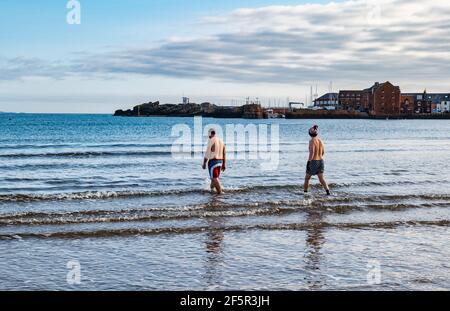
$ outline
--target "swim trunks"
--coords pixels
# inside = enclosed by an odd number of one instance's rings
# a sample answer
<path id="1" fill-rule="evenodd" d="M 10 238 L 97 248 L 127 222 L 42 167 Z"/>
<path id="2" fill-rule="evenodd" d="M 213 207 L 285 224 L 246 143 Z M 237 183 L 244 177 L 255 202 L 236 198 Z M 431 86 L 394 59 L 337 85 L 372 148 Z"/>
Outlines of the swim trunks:
<path id="1" fill-rule="evenodd" d="M 208 165 L 209 174 L 211 179 L 218 178 L 220 177 L 220 173 L 223 165 L 223 160 L 219 160 L 213 159 L 211 160 L 209 160 Z"/>
<path id="2" fill-rule="evenodd" d="M 306 173 L 309 175 L 313 176 L 314 175 L 323 174 L 324 172 L 324 160 L 313 160 L 309 162 L 308 163 Z"/>

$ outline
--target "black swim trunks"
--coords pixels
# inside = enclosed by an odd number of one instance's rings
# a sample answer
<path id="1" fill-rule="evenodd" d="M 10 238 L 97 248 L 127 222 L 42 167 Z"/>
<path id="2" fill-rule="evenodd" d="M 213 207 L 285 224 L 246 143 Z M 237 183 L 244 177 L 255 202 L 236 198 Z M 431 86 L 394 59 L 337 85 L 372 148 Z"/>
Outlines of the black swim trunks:
<path id="1" fill-rule="evenodd" d="M 306 173 L 309 175 L 313 176 L 314 175 L 323 174 L 324 172 L 324 161 L 322 160 L 313 160 L 308 162 L 307 167 Z"/>

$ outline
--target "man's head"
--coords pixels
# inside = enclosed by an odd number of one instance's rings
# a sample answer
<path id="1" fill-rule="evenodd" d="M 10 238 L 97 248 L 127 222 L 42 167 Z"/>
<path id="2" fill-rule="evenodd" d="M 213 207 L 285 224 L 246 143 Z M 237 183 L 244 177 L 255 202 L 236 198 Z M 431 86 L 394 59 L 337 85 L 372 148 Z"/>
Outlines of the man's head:
<path id="1" fill-rule="evenodd" d="M 313 127 L 309 129 L 309 135 L 312 137 L 317 137 L 318 135 L 318 125 L 314 125 Z"/>
<path id="2" fill-rule="evenodd" d="M 214 128 L 210 128 L 212 129 L 209 129 L 208 134 L 209 138 L 213 138 L 216 134 L 216 132 Z"/>

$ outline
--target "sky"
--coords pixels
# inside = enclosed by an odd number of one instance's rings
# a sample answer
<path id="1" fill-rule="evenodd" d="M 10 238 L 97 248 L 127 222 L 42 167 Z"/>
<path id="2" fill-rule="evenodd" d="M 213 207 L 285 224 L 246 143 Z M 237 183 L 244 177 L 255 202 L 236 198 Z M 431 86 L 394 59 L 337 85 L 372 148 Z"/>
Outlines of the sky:
<path id="1" fill-rule="evenodd" d="M 311 85 L 318 96 L 331 90 L 368 88 L 376 81 L 391 81 L 405 92 L 450 92 L 450 0 L 343 0 L 339 1 L 241 0 L 214 1 L 210 0 L 50 0 L 30 1 L 2 0 L 0 4 L 0 111 L 60 113 L 110 113 L 117 109 L 130 108 L 138 104 L 151 101 L 178 103 L 183 95 L 195 102 L 207 101 L 218 104 L 243 103 L 246 97 L 259 98 L 266 104 L 279 105 L 289 101 L 309 102 Z M 66 6 L 72 2 L 80 3 L 80 24 L 69 24 L 66 16 L 76 11 Z"/>

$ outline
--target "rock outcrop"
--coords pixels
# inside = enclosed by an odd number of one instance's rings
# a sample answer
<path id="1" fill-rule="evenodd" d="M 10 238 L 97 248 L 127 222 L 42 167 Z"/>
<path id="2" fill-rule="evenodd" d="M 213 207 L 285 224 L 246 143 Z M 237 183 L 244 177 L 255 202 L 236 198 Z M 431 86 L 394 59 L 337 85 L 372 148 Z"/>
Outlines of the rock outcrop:
<path id="1" fill-rule="evenodd" d="M 206 102 L 201 104 L 201 105 L 193 103 L 187 104 L 165 104 L 161 105 L 159 101 L 155 102 L 151 102 L 136 106 L 132 109 L 126 110 L 117 110 L 113 116 L 134 117 L 159 116 L 171 116 L 186 117 L 199 116 L 217 118 L 263 118 L 264 114 L 261 105 L 247 105 L 238 107 L 226 106 L 219 106 Z"/>
<path id="2" fill-rule="evenodd" d="M 136 106 L 131 110 L 117 110 L 113 116 L 129 116 L 133 117 L 148 116 L 193 116 L 202 114 L 202 109 L 200 105 L 194 104 L 177 104 L 179 105 L 172 104 L 168 104 L 160 105 L 160 102 L 151 102 Z"/>

